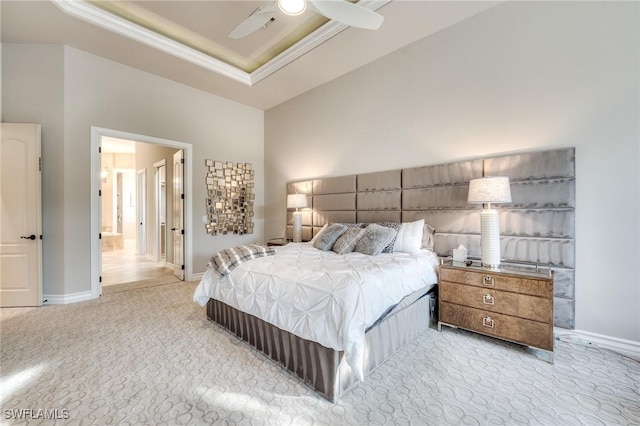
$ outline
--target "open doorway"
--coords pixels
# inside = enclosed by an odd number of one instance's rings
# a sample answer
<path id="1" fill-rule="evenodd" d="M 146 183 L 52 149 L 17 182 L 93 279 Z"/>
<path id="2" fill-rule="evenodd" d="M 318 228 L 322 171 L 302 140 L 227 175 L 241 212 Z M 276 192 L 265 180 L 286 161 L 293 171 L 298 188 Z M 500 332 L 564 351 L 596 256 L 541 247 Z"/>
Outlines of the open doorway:
<path id="1" fill-rule="evenodd" d="M 143 148 L 162 147 L 174 151 L 173 157 L 167 156 L 167 171 L 177 168 L 168 166 L 178 158 L 181 164 L 178 181 L 172 179 L 167 180 L 167 188 L 180 188 L 179 214 L 168 215 L 167 218 L 179 217 L 175 226 L 170 226 L 173 234 L 167 248 L 180 244 L 180 250 L 172 250 L 165 266 L 173 270 L 174 274 L 178 279 L 187 280 L 193 279 L 193 266 L 191 262 L 193 240 L 192 235 L 188 230 L 192 229 L 192 173 L 193 146 L 187 143 L 145 135 L 92 126 L 91 131 L 91 149 L 92 155 L 91 170 L 91 294 L 94 299 L 102 295 L 102 242 L 101 238 L 102 218 L 101 174 L 103 170 L 102 165 L 102 139 L 106 137 L 132 141 L 136 141 L 136 164 Z M 153 171 L 152 166 L 158 159 L 150 160 L 150 167 L 135 167 L 138 178 L 137 183 L 145 182 L 147 204 L 141 203 L 147 211 L 136 216 L 137 236 L 143 234 L 142 241 L 135 242 L 140 255 L 153 261 L 152 252 L 154 245 L 152 228 L 153 201 L 148 201 L 153 193 Z M 136 205 L 136 211 L 140 212 L 140 205 Z M 136 200 L 140 194 L 136 192 Z"/>
<path id="2" fill-rule="evenodd" d="M 167 210 L 167 196 L 172 195 L 172 187 L 167 185 L 167 181 L 175 179 L 182 181 L 183 176 L 173 176 L 166 166 L 167 161 L 172 161 L 175 153 L 183 150 L 170 147 L 110 137 L 101 137 L 101 270 L 102 286 L 107 286 L 149 280 L 158 280 L 167 281 L 183 279 L 175 272 L 183 267 L 182 262 L 177 265 L 173 263 L 174 258 L 167 244 L 167 229 L 169 224 L 173 225 L 173 219 Z M 153 176 L 151 181 L 147 180 L 147 176 Z M 183 228 L 181 223 L 176 227 Z"/>

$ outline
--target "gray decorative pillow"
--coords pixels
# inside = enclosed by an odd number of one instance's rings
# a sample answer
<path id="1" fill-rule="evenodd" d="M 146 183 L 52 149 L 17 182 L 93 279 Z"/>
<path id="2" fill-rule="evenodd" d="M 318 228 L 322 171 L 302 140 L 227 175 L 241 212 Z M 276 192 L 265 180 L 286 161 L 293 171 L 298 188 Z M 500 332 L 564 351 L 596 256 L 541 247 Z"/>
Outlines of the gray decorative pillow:
<path id="1" fill-rule="evenodd" d="M 337 239 L 333 245 L 332 250 L 338 254 L 345 254 L 354 251 L 355 247 L 357 243 L 364 233 L 366 229 L 360 228 L 350 227 L 344 234 Z"/>
<path id="2" fill-rule="evenodd" d="M 395 232 L 392 239 L 389 243 L 388 245 L 383 248 L 382 253 L 392 253 L 398 232 L 402 226 L 402 224 L 400 223 L 388 222 L 379 222 L 378 225 L 393 229 Z"/>
<path id="3" fill-rule="evenodd" d="M 317 239 L 319 237 L 321 233 L 323 233 L 328 226 L 329 225 L 325 223 L 322 228 L 315 233 L 310 242 L 311 243 L 313 244 Z"/>
<path id="4" fill-rule="evenodd" d="M 365 228 L 366 226 L 366 224 L 362 223 L 340 223 L 350 228 Z"/>
<path id="5" fill-rule="evenodd" d="M 332 246 L 339 237 L 347 231 L 347 226 L 337 223 L 333 223 L 328 226 L 318 237 L 313 244 L 314 247 L 320 250 L 325 251 L 331 250 Z"/>
<path id="6" fill-rule="evenodd" d="M 431 226 L 425 222 L 423 229 L 421 248 L 424 248 L 433 251 L 434 247 L 434 236 L 436 229 Z"/>
<path id="7" fill-rule="evenodd" d="M 381 253 L 390 242 L 393 247 L 393 240 L 397 234 L 396 230 L 389 227 L 382 226 L 374 223 L 368 225 L 364 230 L 365 232 L 356 244 L 355 251 L 358 252 L 369 255 L 377 255 Z"/>

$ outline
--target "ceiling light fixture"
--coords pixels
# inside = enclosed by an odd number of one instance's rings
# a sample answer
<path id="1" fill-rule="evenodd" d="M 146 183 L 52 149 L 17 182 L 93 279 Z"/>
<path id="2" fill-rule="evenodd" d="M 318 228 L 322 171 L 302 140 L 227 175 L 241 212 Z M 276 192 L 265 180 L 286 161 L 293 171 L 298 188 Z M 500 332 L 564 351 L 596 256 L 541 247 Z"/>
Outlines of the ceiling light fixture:
<path id="1" fill-rule="evenodd" d="M 295 16 L 302 14 L 306 8 L 306 0 L 278 0 L 277 3 L 280 10 L 284 13 L 288 15 Z"/>

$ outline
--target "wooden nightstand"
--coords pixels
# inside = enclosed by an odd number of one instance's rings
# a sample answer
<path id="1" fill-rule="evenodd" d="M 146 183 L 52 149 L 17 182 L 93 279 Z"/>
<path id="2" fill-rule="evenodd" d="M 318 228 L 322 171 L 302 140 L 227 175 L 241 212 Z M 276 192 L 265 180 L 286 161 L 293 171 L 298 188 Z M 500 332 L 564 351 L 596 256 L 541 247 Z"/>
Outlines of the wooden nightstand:
<path id="1" fill-rule="evenodd" d="M 461 328 L 547 351 L 549 362 L 553 362 L 554 337 L 553 332 L 553 301 L 554 289 L 553 272 L 549 270 L 542 273 L 531 270 L 502 268 L 498 270 L 490 269 L 479 266 L 467 266 L 463 263 L 454 262 L 440 266 L 439 299 L 439 314 L 438 329 L 441 330 L 442 325 Z"/>
<path id="2" fill-rule="evenodd" d="M 283 246 L 289 243 L 289 242 L 290 241 L 285 238 L 275 238 L 267 241 L 267 246 Z"/>

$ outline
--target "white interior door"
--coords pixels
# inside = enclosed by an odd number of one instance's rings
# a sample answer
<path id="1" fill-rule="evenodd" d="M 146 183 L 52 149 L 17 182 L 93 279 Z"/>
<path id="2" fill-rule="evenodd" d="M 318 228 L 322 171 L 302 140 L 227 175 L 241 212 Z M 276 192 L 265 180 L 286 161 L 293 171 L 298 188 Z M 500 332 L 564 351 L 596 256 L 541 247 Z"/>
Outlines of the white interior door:
<path id="1" fill-rule="evenodd" d="M 1 201 L 0 218 L 0 307 L 21 306 L 42 306 L 42 245 L 41 184 L 41 127 L 37 124 L 16 124 L 2 123 L 0 129 L 0 197 Z"/>
<path id="2" fill-rule="evenodd" d="M 184 200 L 183 179 L 184 157 L 183 150 L 178 150 L 173 157 L 173 226 L 172 230 L 173 242 L 173 255 L 174 273 L 180 280 L 184 280 Z"/>

